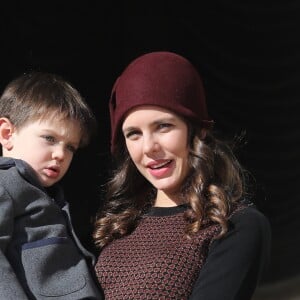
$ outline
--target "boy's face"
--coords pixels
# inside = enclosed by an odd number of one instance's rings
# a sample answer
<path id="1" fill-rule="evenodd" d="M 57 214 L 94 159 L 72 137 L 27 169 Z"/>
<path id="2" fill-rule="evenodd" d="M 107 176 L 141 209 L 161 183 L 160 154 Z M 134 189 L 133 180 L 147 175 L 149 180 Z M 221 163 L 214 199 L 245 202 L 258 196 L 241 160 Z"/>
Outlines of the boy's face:
<path id="1" fill-rule="evenodd" d="M 79 145 L 81 138 L 81 133 L 79 125 L 76 121 L 54 117 L 54 118 L 38 120 L 27 124 L 12 133 L 11 140 L 11 148 L 5 152 L 5 156 L 25 160 L 36 172 L 40 181 L 44 187 L 48 187 L 59 181 L 64 176 L 68 169 L 72 160 L 73 156 Z"/>

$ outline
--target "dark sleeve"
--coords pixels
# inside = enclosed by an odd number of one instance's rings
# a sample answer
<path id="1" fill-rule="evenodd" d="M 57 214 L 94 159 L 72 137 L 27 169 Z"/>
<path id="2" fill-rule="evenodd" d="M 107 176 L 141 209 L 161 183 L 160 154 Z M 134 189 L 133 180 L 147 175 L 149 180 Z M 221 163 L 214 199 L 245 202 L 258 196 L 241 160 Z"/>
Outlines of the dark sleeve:
<path id="1" fill-rule="evenodd" d="M 190 300 L 247 300 L 251 298 L 258 283 L 269 262 L 270 254 L 271 234 L 270 225 L 266 217 L 253 207 L 249 207 L 235 213 L 230 220 L 230 229 L 224 238 L 214 241 L 211 246 L 205 263 L 194 286 Z"/>

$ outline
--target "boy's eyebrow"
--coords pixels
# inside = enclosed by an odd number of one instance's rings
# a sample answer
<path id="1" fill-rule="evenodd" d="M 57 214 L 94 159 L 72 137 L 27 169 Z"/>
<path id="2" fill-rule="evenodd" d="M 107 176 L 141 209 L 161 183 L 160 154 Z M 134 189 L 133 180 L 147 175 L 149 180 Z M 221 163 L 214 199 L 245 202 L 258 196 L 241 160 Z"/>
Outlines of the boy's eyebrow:
<path id="1" fill-rule="evenodd" d="M 60 136 L 61 138 L 62 135 L 58 133 L 54 130 L 46 128 L 42 128 L 41 131 L 45 133 L 57 136 Z M 81 142 L 81 138 L 78 142 L 76 141 L 77 142 L 73 141 L 69 141 L 66 143 L 70 144 L 75 145 L 73 146 L 79 147 L 79 146 Z M 64 137 L 66 137 L 65 135 Z"/>

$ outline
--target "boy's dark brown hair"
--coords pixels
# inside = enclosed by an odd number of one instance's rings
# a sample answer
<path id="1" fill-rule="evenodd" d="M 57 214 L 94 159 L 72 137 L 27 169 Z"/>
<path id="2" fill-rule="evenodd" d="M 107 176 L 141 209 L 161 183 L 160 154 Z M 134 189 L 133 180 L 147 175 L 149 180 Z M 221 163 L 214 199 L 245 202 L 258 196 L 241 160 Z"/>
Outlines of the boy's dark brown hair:
<path id="1" fill-rule="evenodd" d="M 6 86 L 0 99 L 0 117 L 7 117 L 13 124 L 18 129 L 30 122 L 41 119 L 55 117 L 58 115 L 64 118 L 74 120 L 79 122 L 81 130 L 81 146 L 86 145 L 96 130 L 96 120 L 91 110 L 78 91 L 67 81 L 58 75 L 44 72 L 31 72 L 22 75 L 12 81 Z"/>

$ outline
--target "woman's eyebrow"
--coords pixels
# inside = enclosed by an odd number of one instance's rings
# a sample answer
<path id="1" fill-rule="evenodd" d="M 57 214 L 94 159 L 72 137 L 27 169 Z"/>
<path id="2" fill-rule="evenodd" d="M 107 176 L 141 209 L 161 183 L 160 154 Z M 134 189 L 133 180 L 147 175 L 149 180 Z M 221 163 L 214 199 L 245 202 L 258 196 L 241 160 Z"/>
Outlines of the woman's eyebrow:
<path id="1" fill-rule="evenodd" d="M 162 123 L 169 122 L 175 122 L 176 120 L 176 118 L 172 117 L 160 117 L 162 118 L 154 119 L 154 120 L 150 122 L 150 126 L 155 125 Z M 140 126 L 134 126 L 134 125 L 132 126 L 125 127 L 121 130 L 124 132 L 131 131 L 131 130 L 135 130 Z"/>
<path id="2" fill-rule="evenodd" d="M 152 122 L 154 124 L 165 122 L 173 122 L 177 119 L 173 117 L 163 117 L 158 119 L 157 119 Z"/>

